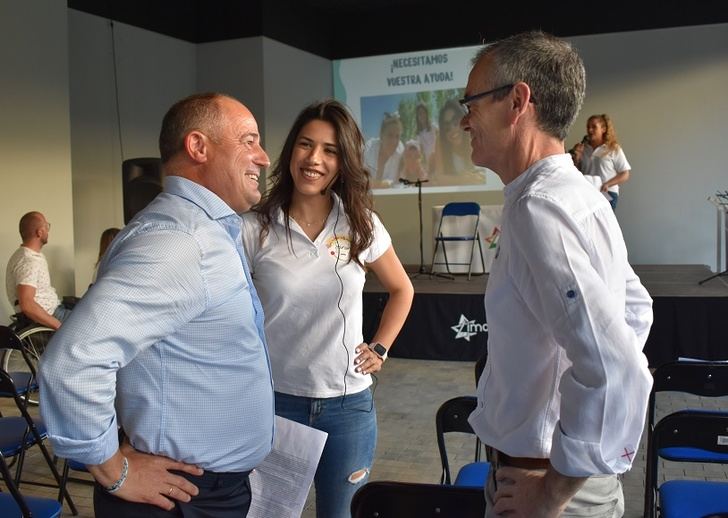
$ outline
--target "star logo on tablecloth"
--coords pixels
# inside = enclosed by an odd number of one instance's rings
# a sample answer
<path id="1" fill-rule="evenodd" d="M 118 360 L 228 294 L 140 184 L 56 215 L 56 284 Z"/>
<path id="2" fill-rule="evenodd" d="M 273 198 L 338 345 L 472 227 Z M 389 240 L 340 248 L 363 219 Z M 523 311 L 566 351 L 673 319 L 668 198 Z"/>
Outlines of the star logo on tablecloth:
<path id="1" fill-rule="evenodd" d="M 463 338 L 469 342 L 471 337 L 475 336 L 477 333 L 477 331 L 473 332 L 476 324 L 474 320 L 470 320 L 461 313 L 459 323 L 451 328 L 456 334 L 455 339 Z"/>

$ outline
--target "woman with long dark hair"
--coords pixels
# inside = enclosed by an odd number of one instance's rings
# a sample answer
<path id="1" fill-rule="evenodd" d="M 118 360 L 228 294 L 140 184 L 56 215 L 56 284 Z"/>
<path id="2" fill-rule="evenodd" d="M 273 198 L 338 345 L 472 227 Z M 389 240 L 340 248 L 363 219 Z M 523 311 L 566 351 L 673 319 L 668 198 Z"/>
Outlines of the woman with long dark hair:
<path id="1" fill-rule="evenodd" d="M 265 326 L 275 387 L 276 414 L 329 433 L 315 478 L 317 517 L 348 518 L 351 496 L 368 479 L 376 444 L 376 417 L 371 388 L 371 374 L 379 371 L 410 310 L 413 288 L 391 244 L 390 236 L 373 210 L 369 179 L 362 157 L 363 139 L 360 131 L 348 110 L 337 101 L 325 100 L 306 107 L 296 119 L 271 174 L 272 187 L 257 208 L 243 217 L 243 239 L 254 283 L 265 310 Z M 389 294 L 378 329 L 368 344 L 362 337 L 362 293 L 367 270 L 373 270 Z"/>

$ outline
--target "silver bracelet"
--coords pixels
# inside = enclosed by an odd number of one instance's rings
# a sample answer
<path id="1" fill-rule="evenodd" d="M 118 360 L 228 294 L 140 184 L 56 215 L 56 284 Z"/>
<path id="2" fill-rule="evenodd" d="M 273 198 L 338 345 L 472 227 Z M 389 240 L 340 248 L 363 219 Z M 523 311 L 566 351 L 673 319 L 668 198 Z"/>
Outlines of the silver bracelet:
<path id="1" fill-rule="evenodd" d="M 110 486 L 104 488 L 106 492 L 110 493 L 114 493 L 120 490 L 127 478 L 128 474 L 128 460 L 125 456 L 123 459 L 122 468 L 121 474 L 118 480 L 117 480 Z"/>

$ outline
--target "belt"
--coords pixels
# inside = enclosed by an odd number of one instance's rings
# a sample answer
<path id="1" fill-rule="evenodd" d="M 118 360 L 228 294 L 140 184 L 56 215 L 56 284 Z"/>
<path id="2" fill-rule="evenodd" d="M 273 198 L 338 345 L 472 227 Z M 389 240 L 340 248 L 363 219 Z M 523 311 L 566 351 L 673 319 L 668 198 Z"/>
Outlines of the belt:
<path id="1" fill-rule="evenodd" d="M 530 470 L 543 469 L 548 469 L 550 466 L 550 462 L 548 458 L 513 457 L 501 452 L 494 448 L 489 448 L 488 457 L 494 465 L 496 469 L 502 466 L 507 466 Z"/>
<path id="2" fill-rule="evenodd" d="M 185 472 L 174 470 L 169 471 L 183 477 L 197 486 L 201 488 L 218 488 L 235 486 L 243 483 L 247 483 L 249 475 L 252 471 L 238 472 L 214 472 L 205 470 L 202 475 L 193 475 Z"/>

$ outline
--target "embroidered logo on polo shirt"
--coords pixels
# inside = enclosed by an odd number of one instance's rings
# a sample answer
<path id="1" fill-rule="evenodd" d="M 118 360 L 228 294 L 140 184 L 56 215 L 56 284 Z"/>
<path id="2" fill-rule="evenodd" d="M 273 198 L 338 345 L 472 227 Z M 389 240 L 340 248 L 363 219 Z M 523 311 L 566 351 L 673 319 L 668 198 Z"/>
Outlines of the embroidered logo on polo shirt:
<path id="1" fill-rule="evenodd" d="M 349 260 L 351 245 L 351 241 L 349 236 L 343 236 L 338 235 L 328 238 L 325 242 L 329 255 L 341 262 L 346 262 Z"/>

